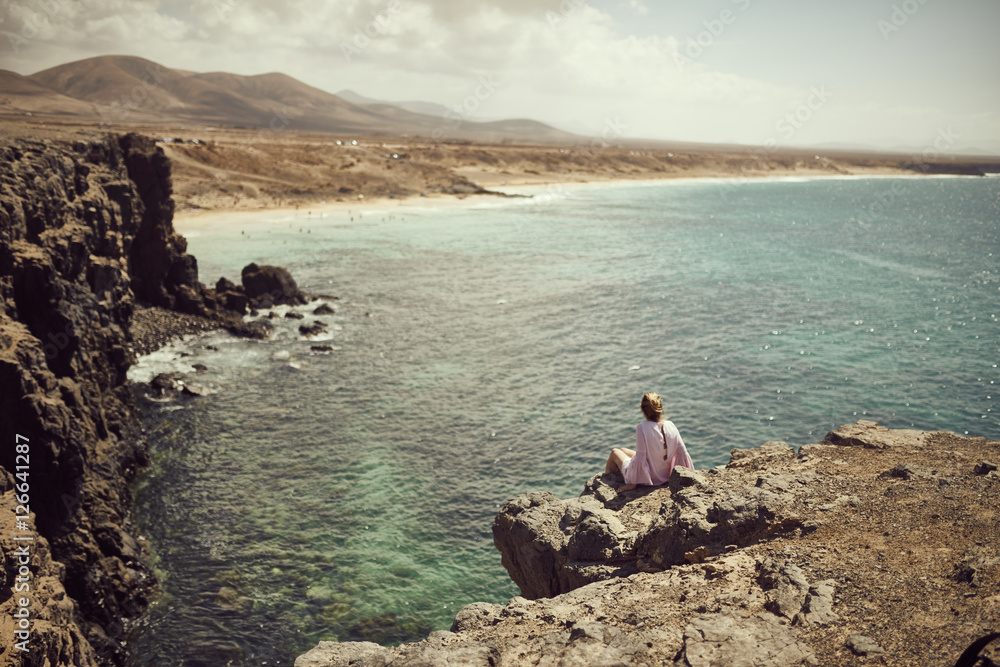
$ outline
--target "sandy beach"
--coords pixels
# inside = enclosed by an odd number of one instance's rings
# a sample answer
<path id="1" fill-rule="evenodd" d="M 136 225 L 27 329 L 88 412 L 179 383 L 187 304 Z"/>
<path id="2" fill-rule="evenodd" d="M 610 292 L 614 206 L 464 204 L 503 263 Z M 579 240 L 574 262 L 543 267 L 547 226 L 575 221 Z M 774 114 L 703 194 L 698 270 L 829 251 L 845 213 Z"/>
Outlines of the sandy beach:
<path id="1" fill-rule="evenodd" d="M 605 147 L 454 143 L 438 144 L 406 139 L 361 139 L 347 143 L 329 136 L 290 135 L 250 145 L 232 130 L 206 144 L 161 144 L 174 167 L 174 195 L 178 222 L 182 229 L 244 212 L 266 212 L 267 218 L 280 220 L 458 206 L 487 206 L 511 202 L 513 197 L 560 197 L 578 188 L 707 178 L 740 180 L 782 177 L 903 176 L 962 172 L 977 168 L 971 160 L 950 158 L 939 165 L 914 161 L 913 156 L 787 150 L 761 153 L 750 147 L 706 147 L 690 148 L 609 146 Z"/>
<path id="2" fill-rule="evenodd" d="M 558 196 L 569 189 L 612 183 L 633 183 L 698 178 L 748 179 L 782 177 L 890 176 L 945 174 L 977 174 L 1000 171 L 996 160 L 968 157 L 916 155 L 681 143 L 627 141 L 574 144 L 439 142 L 404 136 L 338 136 L 333 134 L 284 131 L 271 133 L 216 127 L 138 125 L 116 128 L 118 132 L 131 131 L 158 139 L 158 145 L 171 161 L 175 219 L 182 230 L 224 219 L 261 219 L 257 216 L 283 220 L 422 208 L 489 205 L 510 200 L 510 196 Z M 4 125 L 5 135 L 69 141 L 94 140 L 94 127 L 82 124 L 12 122 Z"/>

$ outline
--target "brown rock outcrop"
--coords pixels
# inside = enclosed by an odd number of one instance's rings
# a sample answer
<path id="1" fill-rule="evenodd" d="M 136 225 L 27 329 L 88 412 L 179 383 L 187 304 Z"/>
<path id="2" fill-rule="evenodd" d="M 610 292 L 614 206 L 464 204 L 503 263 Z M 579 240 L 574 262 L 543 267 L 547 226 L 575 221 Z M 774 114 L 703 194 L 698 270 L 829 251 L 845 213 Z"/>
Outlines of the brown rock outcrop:
<path id="1" fill-rule="evenodd" d="M 668 487 L 617 493 L 598 476 L 589 481 L 579 499 L 559 500 L 544 492 L 521 495 L 503 507 L 494 526 L 495 541 L 513 578 L 535 601 L 518 595 L 506 605 L 476 603 L 459 610 L 450 633 L 436 632 L 423 642 L 392 648 L 325 642 L 299 659 L 297 667 L 326 667 L 344 664 L 401 665 L 674 665 L 682 667 L 725 665 L 857 665 L 858 655 L 878 655 L 879 664 L 952 666 L 965 649 L 1000 626 L 1000 524 L 1000 480 L 980 471 L 980 462 L 996 460 L 1000 442 L 945 433 L 887 429 L 869 421 L 832 431 L 823 442 L 802 447 L 797 453 L 782 442 L 733 452 L 729 465 L 705 472 L 679 471 Z M 1000 654 L 986 646 L 980 655 Z"/>
<path id="2" fill-rule="evenodd" d="M 807 472 L 775 479 L 756 477 L 762 466 L 795 459 L 795 451 L 784 443 L 767 443 L 762 448 L 735 453 L 731 466 L 702 473 L 677 467 L 666 489 L 657 490 L 671 501 L 652 507 L 647 502 L 628 508 L 628 496 L 619 496 L 613 489 L 624 482 L 617 475 L 599 475 L 589 480 L 580 498 L 561 501 L 546 493 L 525 494 L 508 502 L 498 515 L 493 528 L 494 540 L 506 569 L 525 597 L 532 599 L 557 595 L 594 581 L 646 571 L 656 571 L 687 562 L 697 562 L 726 551 L 785 534 L 812 530 L 815 525 L 804 522 L 791 501 L 795 496 L 787 492 L 791 484 L 804 488 L 815 475 Z"/>

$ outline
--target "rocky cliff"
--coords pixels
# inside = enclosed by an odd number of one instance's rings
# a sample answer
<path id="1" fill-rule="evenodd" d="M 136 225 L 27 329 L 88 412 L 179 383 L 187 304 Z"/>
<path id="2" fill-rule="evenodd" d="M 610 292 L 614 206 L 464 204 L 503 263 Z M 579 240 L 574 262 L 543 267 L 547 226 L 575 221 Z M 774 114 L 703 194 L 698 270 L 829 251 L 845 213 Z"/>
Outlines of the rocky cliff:
<path id="1" fill-rule="evenodd" d="M 670 665 L 693 667 L 744 665 L 938 665 L 951 667 L 976 639 L 1000 630 L 1000 511 L 1000 442 L 945 433 L 887 429 L 869 421 L 831 431 L 824 441 L 795 450 L 784 443 L 768 443 L 756 449 L 734 450 L 729 465 L 706 471 L 675 470 L 668 487 L 615 493 L 622 480 L 611 475 L 591 478 L 579 499 L 560 500 L 547 493 L 524 494 L 508 502 L 497 516 L 493 533 L 504 564 L 523 593 L 505 605 L 475 603 L 459 611 L 450 632 L 436 632 L 423 642 L 388 649 L 374 644 L 324 642 L 296 661 L 296 667 L 328 667 L 346 665 Z M 1000 642 L 994 640 L 983 649 L 983 660 L 970 659 L 964 667 L 1000 665 Z"/>
<path id="2" fill-rule="evenodd" d="M 169 162 L 150 140 L 133 135 L 69 144 L 46 143 L 24 139 L 0 141 L 0 487 L 4 509 L 0 522 L 0 654 L 7 665 L 70 665 L 125 664 L 124 640 L 128 622 L 144 610 L 156 585 L 130 518 L 130 482 L 146 461 L 146 451 L 125 372 L 133 361 L 132 320 L 137 303 L 199 316 L 214 325 L 237 322 L 240 313 L 227 311 L 217 293 L 198 283 L 196 259 L 186 253 L 186 241 L 173 231 Z"/>

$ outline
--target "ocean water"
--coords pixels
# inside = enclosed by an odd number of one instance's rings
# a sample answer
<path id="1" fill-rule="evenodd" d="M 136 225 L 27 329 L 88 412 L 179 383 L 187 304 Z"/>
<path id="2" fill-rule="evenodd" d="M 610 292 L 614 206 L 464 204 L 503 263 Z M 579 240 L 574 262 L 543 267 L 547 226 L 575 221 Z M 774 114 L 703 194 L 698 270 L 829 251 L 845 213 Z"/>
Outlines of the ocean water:
<path id="1" fill-rule="evenodd" d="M 298 336 L 299 320 L 281 319 L 273 340 L 251 341 L 210 333 L 157 352 L 132 370 L 135 379 L 201 362 L 209 371 L 192 379 L 215 390 L 211 397 L 142 403 L 154 463 L 135 488 L 135 512 L 162 579 L 164 595 L 133 631 L 136 665 L 286 665 L 321 639 L 403 641 L 449 627 L 456 610 L 473 601 L 504 602 L 516 593 L 492 544 L 490 526 L 502 502 L 525 491 L 547 490 L 564 497 L 578 494 L 615 446 L 632 446 L 642 392 L 658 391 L 700 469 L 726 463 L 730 450 L 782 439 L 796 446 L 817 441 L 841 424 L 867 418 L 892 427 L 939 429 L 1000 440 L 1000 261 L 1000 179 L 924 178 L 688 182 L 557 189 L 550 195 L 474 208 L 402 209 L 216 225 L 187 235 L 204 281 L 234 278 L 249 261 L 286 266 L 308 292 L 338 296 L 336 316 L 313 317 L 311 305 L 296 310 L 330 325 L 322 341 Z M 317 342 L 335 347 L 329 355 L 312 352 Z"/>

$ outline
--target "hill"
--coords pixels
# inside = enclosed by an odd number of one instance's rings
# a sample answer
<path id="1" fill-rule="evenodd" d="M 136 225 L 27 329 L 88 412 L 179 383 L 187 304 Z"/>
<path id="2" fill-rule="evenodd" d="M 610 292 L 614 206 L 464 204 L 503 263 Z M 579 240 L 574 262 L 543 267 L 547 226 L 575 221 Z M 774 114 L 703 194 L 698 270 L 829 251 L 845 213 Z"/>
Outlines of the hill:
<path id="1" fill-rule="evenodd" d="M 149 60 L 132 56 L 108 55 L 72 62 L 25 76 L 0 70 L 0 116 L 29 117 L 45 120 L 73 120 L 83 123 L 162 125 L 215 125 L 223 127 L 374 135 L 379 134 L 402 135 L 495 142 L 504 140 L 558 142 L 571 142 L 578 137 L 535 121 L 524 120 L 484 122 L 444 118 L 434 105 L 390 104 L 355 96 L 361 103 L 348 100 L 277 72 L 248 76 L 219 72 L 200 73 L 168 68 Z"/>
<path id="2" fill-rule="evenodd" d="M 73 117 L 86 116 L 94 113 L 92 105 L 77 99 L 62 95 L 47 87 L 19 74 L 5 70 L 0 70 L 0 115 L 33 116 L 40 113 L 56 116 L 66 116 Z"/>

